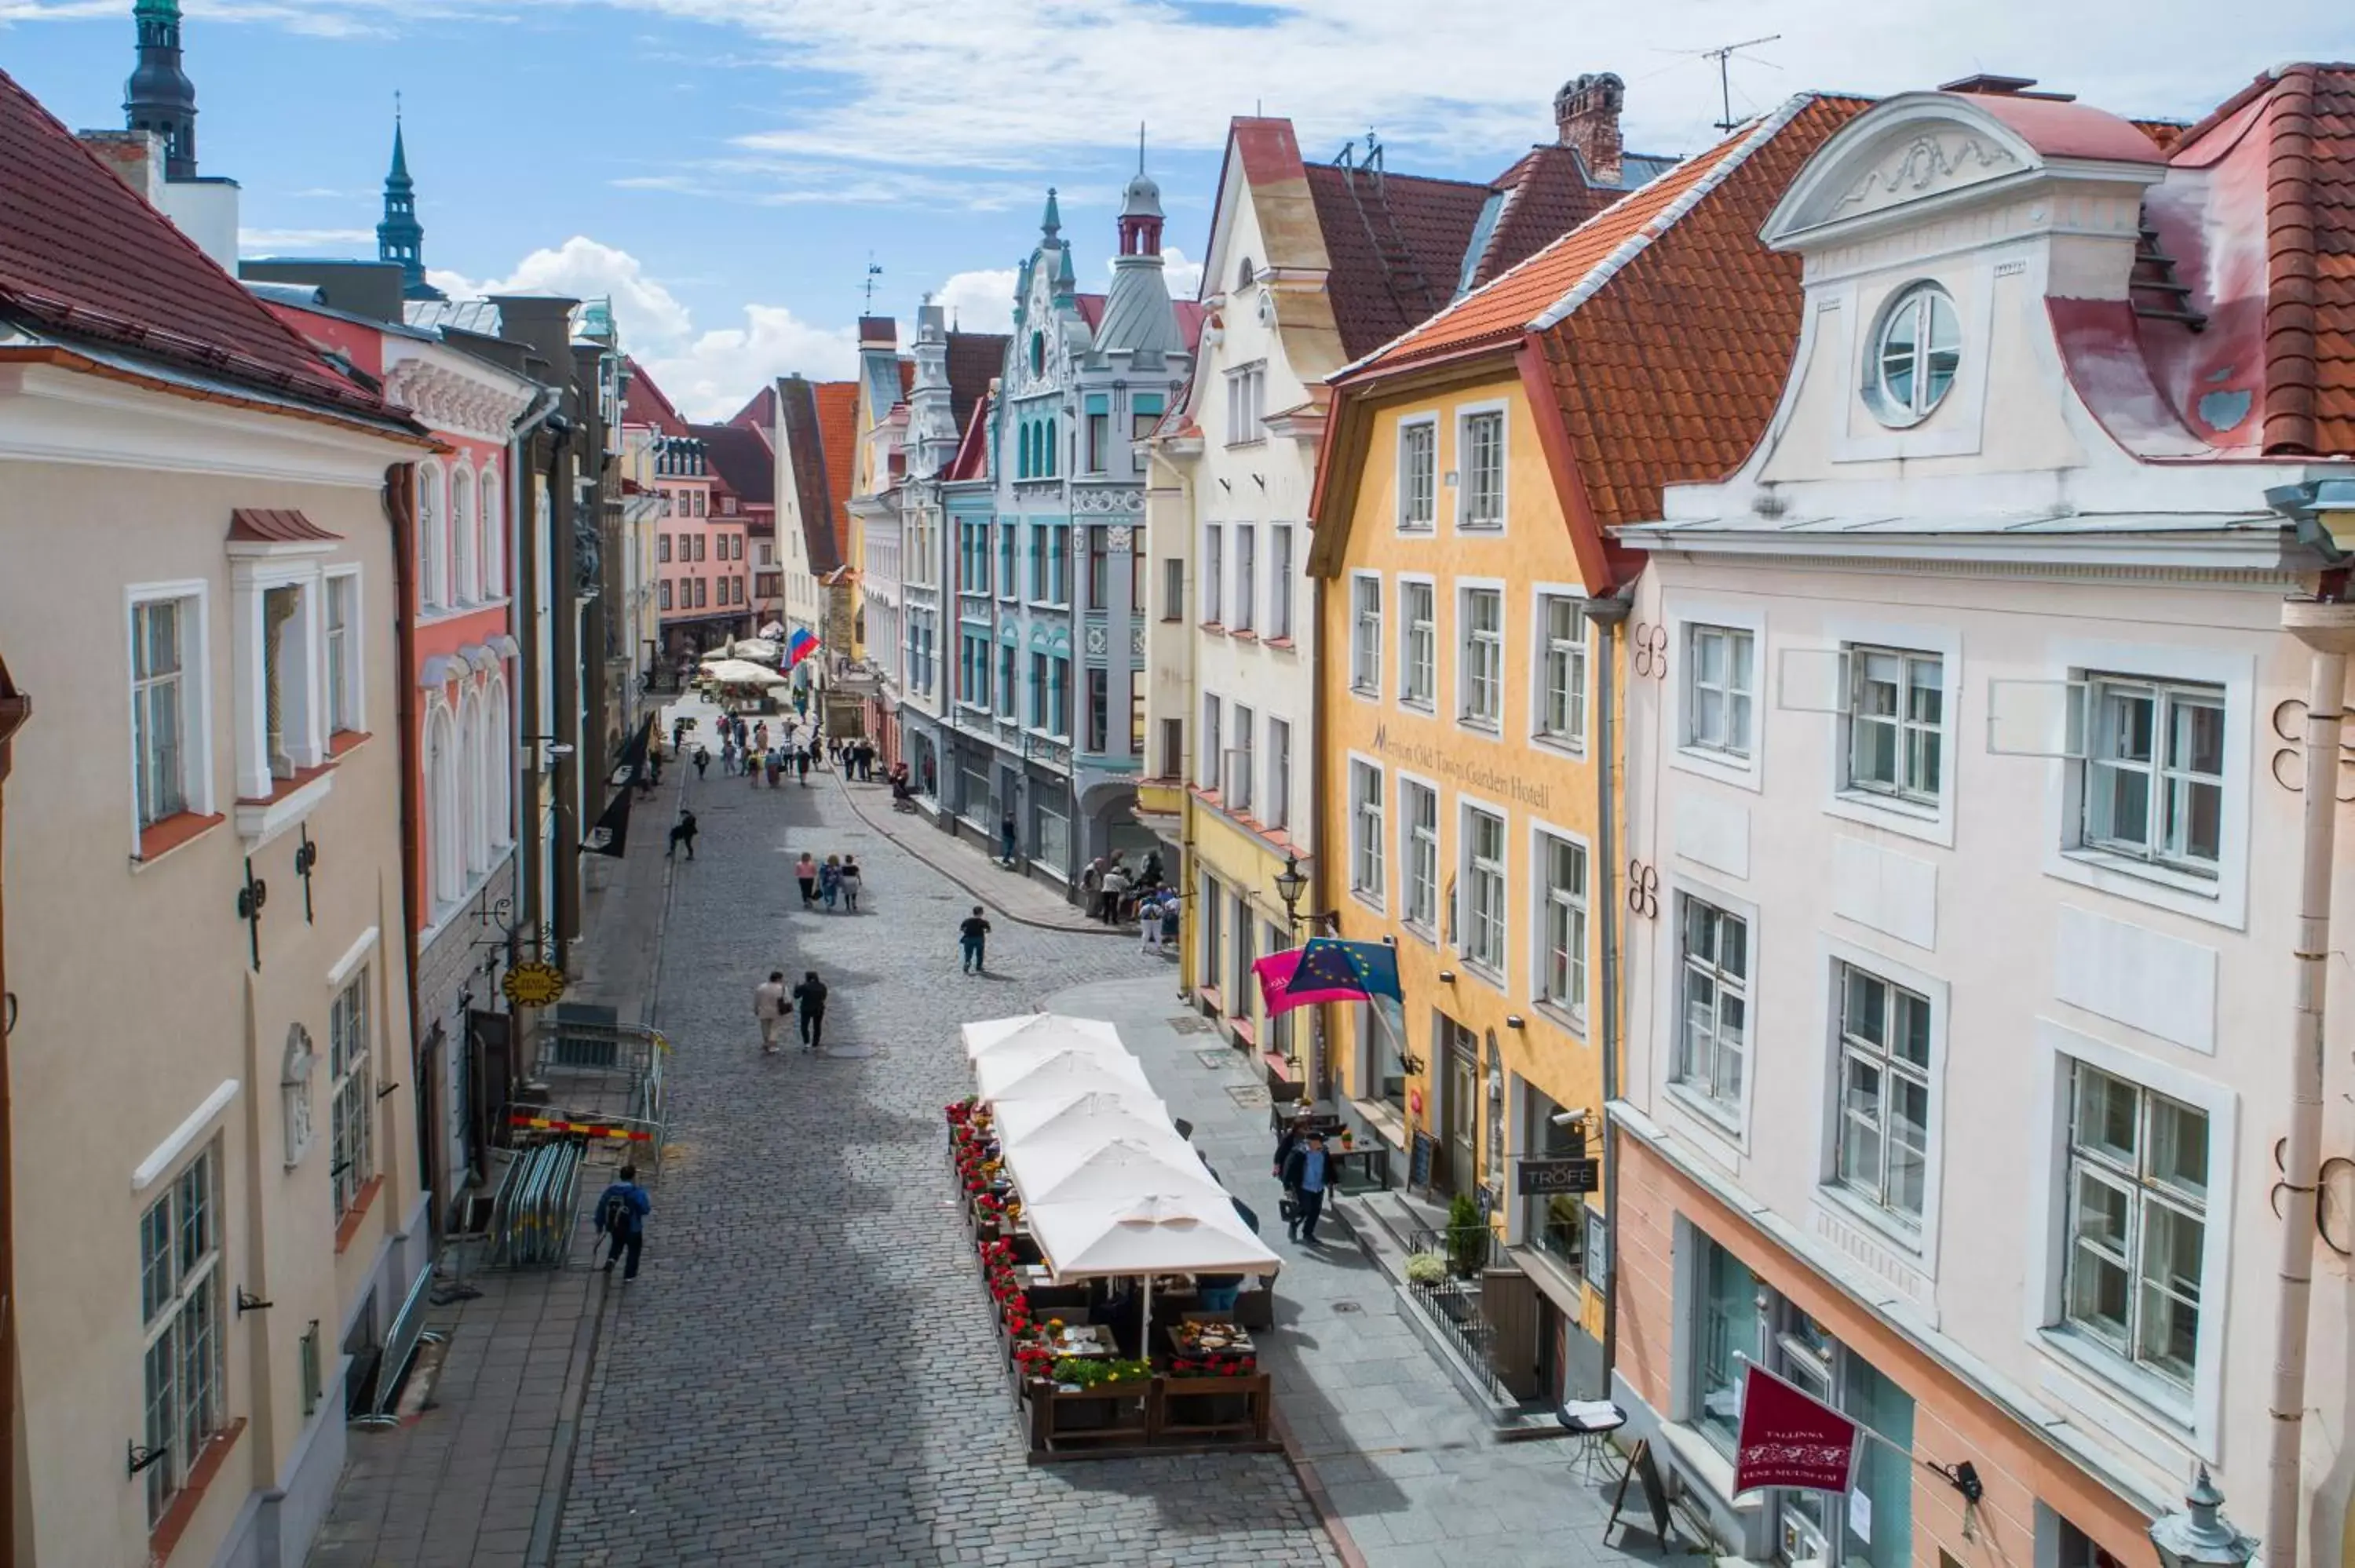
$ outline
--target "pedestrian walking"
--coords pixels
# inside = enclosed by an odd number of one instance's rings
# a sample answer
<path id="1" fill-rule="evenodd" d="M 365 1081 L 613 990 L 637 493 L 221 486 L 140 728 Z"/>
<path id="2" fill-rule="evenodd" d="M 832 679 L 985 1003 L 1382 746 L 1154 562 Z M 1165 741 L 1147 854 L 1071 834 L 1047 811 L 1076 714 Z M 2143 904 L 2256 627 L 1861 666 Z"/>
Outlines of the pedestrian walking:
<path id="1" fill-rule="evenodd" d="M 707 777 L 710 755 L 707 747 L 699 745 L 692 757 L 700 781 Z"/>
<path id="2" fill-rule="evenodd" d="M 813 756 L 810 747 L 805 745 L 796 748 L 795 766 L 798 784 L 803 788 L 807 788 L 808 776 L 813 763 Z"/>
<path id="3" fill-rule="evenodd" d="M 828 911 L 833 911 L 837 906 L 841 889 L 841 874 L 839 856 L 829 854 L 821 869 L 819 885 L 822 901 Z"/>
<path id="4" fill-rule="evenodd" d="M 841 891 L 847 912 L 856 914 L 858 908 L 858 899 L 863 881 L 863 874 L 853 855 L 846 855 L 839 874 Z"/>
<path id="5" fill-rule="evenodd" d="M 722 734 L 723 741 L 721 758 L 724 776 L 733 776 L 736 770 L 736 752 L 732 732 L 723 726 Z"/>
<path id="6" fill-rule="evenodd" d="M 1297 1220 L 1287 1220 L 1287 1233 L 1293 1232 L 1296 1222 L 1296 1239 L 1305 1245 L 1316 1245 L 1316 1227 L 1326 1195 L 1327 1163 L 1323 1133 L 1311 1129 L 1291 1150 L 1283 1166 L 1282 1183 L 1292 1200 Z"/>
<path id="7" fill-rule="evenodd" d="M 1174 949 L 1178 942 L 1182 907 L 1178 895 L 1174 889 L 1166 890 L 1161 900 L 1158 918 L 1161 940 L 1156 948 L 1163 946 Z"/>
<path id="8" fill-rule="evenodd" d="M 1081 877 L 1082 907 L 1092 916 L 1100 917 L 1102 887 L 1106 865 L 1105 857 L 1099 855 L 1090 862 L 1083 870 Z"/>
<path id="9" fill-rule="evenodd" d="M 757 786 L 761 780 L 764 759 L 762 750 L 756 745 L 746 751 L 744 758 L 744 771 L 750 784 Z"/>
<path id="10" fill-rule="evenodd" d="M 695 860 L 695 840 L 698 830 L 695 815 L 691 810 L 682 809 L 677 821 L 669 832 L 666 858 L 674 858 L 681 844 L 685 845 L 687 860 Z"/>
<path id="11" fill-rule="evenodd" d="M 804 851 L 794 865 L 794 874 L 798 884 L 804 908 L 807 909 L 815 906 L 819 877 L 819 868 L 811 852 Z"/>
<path id="12" fill-rule="evenodd" d="M 1128 874 L 1121 862 L 1116 859 L 1104 874 L 1100 888 L 1101 919 L 1108 926 L 1118 924 L 1122 916 L 1129 885 Z"/>
<path id="13" fill-rule="evenodd" d="M 599 1231 L 609 1238 L 609 1249 L 602 1269 L 609 1273 L 626 1251 L 626 1264 L 623 1276 L 624 1281 L 634 1278 L 639 1270 L 645 1223 L 651 1208 L 650 1198 L 637 1183 L 635 1165 L 624 1164 L 617 1173 L 617 1180 L 603 1190 L 595 1211 Z"/>
<path id="14" fill-rule="evenodd" d="M 754 1004 L 763 1054 L 776 1054 L 778 1032 L 788 1008 L 783 971 L 771 971 L 766 981 L 755 987 Z"/>
<path id="15" fill-rule="evenodd" d="M 828 991 L 815 970 L 806 971 L 805 980 L 794 987 L 792 995 L 797 1012 L 800 1037 L 804 1049 L 813 1051 L 820 1047 Z"/>
<path id="16" fill-rule="evenodd" d="M 999 827 L 1000 838 L 1000 860 L 1010 867 L 1017 862 L 1018 825 L 1014 812 L 1009 809 L 1003 813 Z"/>
<path id="17" fill-rule="evenodd" d="M 642 760 L 636 768 L 635 781 L 641 799 L 651 797 L 655 789 L 655 778 L 651 763 Z"/>
<path id="18" fill-rule="evenodd" d="M 754 725 L 752 732 L 753 749 L 756 753 L 767 751 L 769 744 L 769 727 L 765 720 Z"/>
<path id="19" fill-rule="evenodd" d="M 987 938 L 992 928 L 981 906 L 974 906 L 970 916 L 960 923 L 960 938 L 964 973 L 986 973 L 986 948 Z"/>
<path id="20" fill-rule="evenodd" d="M 783 768 L 783 757 L 777 749 L 772 748 L 767 754 L 765 759 L 766 782 L 773 789 L 778 786 L 780 774 Z"/>
<path id="21" fill-rule="evenodd" d="M 1149 893 L 1138 907 L 1137 914 L 1140 929 L 1140 948 L 1144 952 L 1159 953 L 1162 949 L 1161 906 L 1163 895 L 1157 892 Z"/>

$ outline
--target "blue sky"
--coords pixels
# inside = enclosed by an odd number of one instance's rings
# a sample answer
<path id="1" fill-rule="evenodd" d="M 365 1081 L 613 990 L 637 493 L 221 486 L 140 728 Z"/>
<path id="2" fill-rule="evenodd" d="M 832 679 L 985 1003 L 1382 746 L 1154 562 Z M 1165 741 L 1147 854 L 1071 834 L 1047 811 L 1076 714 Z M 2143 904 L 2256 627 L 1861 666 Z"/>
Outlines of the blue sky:
<path id="1" fill-rule="evenodd" d="M 698 414 L 723 413 L 773 373 L 843 374 L 869 250 L 882 268 L 875 308 L 906 318 L 925 291 L 943 291 L 969 327 L 991 326 L 1051 183 L 1085 269 L 1111 250 L 1113 207 L 1144 119 L 1177 254 L 1199 258 L 1226 119 L 1255 110 L 1294 117 L 1311 159 L 1375 128 L 1395 169 L 1485 179 L 1551 130 L 1550 97 L 1568 75 L 1613 69 L 1627 79 L 1627 144 L 1646 152 L 1689 153 L 1715 138 L 1718 74 L 1692 51 L 1778 31 L 1732 67 L 1737 116 L 1809 87 L 1891 92 L 1982 69 L 2026 75 L 2120 111 L 2194 117 L 2273 61 L 2355 55 L 2355 14 L 2333 0 L 2281 0 L 2235 15 L 2228 42 L 2191 44 L 2216 32 L 2213 8 L 2180 0 L 2125 5 L 1988 0 L 1969 8 L 1858 7 L 1839 0 L 1657 0 L 1641 7 L 1573 0 L 184 0 L 203 170 L 241 181 L 250 253 L 371 254 L 396 89 L 403 97 L 428 263 L 458 288 L 500 283 L 613 294 L 625 333 L 674 397 Z M 132 53 L 131 0 L 0 0 L 0 64 L 73 126 L 115 126 Z"/>

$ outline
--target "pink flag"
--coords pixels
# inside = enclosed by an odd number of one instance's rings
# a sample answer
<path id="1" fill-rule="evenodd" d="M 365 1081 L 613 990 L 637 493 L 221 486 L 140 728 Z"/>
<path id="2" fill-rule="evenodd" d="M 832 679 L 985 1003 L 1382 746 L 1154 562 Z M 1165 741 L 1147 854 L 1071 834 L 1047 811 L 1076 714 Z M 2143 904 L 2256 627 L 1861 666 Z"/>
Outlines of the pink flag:
<path id="1" fill-rule="evenodd" d="M 1359 989 L 1337 988 L 1295 991 L 1290 989 L 1290 980 L 1300 961 L 1303 949 L 1295 948 L 1279 951 L 1256 960 L 1252 966 L 1262 989 L 1267 1012 L 1271 1017 L 1299 1006 L 1335 1001 L 1368 1001 L 1368 994 Z"/>

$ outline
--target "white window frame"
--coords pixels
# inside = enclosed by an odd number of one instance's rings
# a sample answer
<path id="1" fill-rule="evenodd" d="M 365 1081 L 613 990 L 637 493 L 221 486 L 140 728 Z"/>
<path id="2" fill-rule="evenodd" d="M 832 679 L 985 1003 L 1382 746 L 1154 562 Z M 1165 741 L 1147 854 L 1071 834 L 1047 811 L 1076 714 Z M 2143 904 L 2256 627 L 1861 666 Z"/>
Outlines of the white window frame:
<path id="1" fill-rule="evenodd" d="M 1204 524 L 1202 569 L 1199 576 L 1201 623 L 1210 626 L 1223 626 L 1225 555 L 1223 524 L 1214 522 Z"/>
<path id="2" fill-rule="evenodd" d="M 1296 575 L 1295 530 L 1293 524 L 1281 523 L 1269 525 L 1270 551 L 1268 579 L 1268 610 L 1266 636 L 1270 641 L 1290 641 L 1294 636 L 1295 578 Z"/>
<path id="3" fill-rule="evenodd" d="M 1344 777 L 1348 794 L 1349 857 L 1348 879 L 1351 896 L 1380 913 L 1386 909 L 1387 870 L 1384 834 L 1388 811 L 1386 770 L 1379 761 L 1353 751 L 1348 753 Z M 1372 787 L 1370 800 L 1364 787 L 1369 779 Z"/>
<path id="4" fill-rule="evenodd" d="M 2182 646 L 2061 640 L 2048 650 L 2055 683 L 2080 682 L 2091 672 L 2138 676 L 2167 683 L 2222 686 L 2225 699 L 2223 797 L 2217 874 L 2213 878 L 2179 874 L 2163 865 L 2129 859 L 2079 842 L 2083 763 L 2071 757 L 2048 758 L 2048 811 L 2043 871 L 2057 879 L 2235 930 L 2246 929 L 2253 780 L 2264 777 L 2255 747 L 2256 700 L 2254 659 L 2244 653 Z"/>
<path id="5" fill-rule="evenodd" d="M 1593 623 L 1587 617 L 1588 595 L 1572 584 L 1540 583 L 1532 586 L 1530 596 L 1531 653 L 1529 717 L 1531 742 L 1574 756 L 1584 756 L 1593 709 Z M 1575 723 L 1561 732 L 1549 727 L 1553 669 L 1558 649 L 1570 668 L 1566 701 Z M 1552 635 L 1550 610 L 1558 602 L 1569 604 L 1576 618 L 1579 636 L 1573 644 L 1558 643 Z"/>
<path id="6" fill-rule="evenodd" d="M 349 1214 L 364 1188 L 376 1175 L 375 1080 L 377 1007 L 368 989 L 374 969 L 365 960 L 332 984 L 327 1051 L 329 1086 L 330 1157 L 328 1166 L 335 1214 L 339 1223 Z M 357 1039 L 353 1041 L 347 999 L 357 1011 Z"/>
<path id="7" fill-rule="evenodd" d="M 365 704 L 367 633 L 361 567 L 355 566 L 332 568 L 323 574 L 321 653 L 323 688 L 326 694 L 326 725 L 329 735 L 367 733 L 367 719 Z M 331 622 L 339 591 L 346 599 L 346 624 L 342 631 L 341 679 L 338 683 L 333 642 L 335 634 Z"/>
<path id="8" fill-rule="evenodd" d="M 1817 1107 L 1818 1165 L 1817 1199 L 1821 1207 L 1842 1221 L 1861 1224 L 1907 1257 L 1907 1266 L 1934 1278 L 1943 1192 L 1945 1114 L 1948 1098 L 1945 1074 L 1952 993 L 1948 981 L 1874 948 L 1828 936 L 1819 938 L 1817 957 L 1822 981 L 1817 1038 L 1824 1042 L 1826 1069 Z M 1912 1220 L 1840 1181 L 1838 1146 L 1841 1131 L 1843 972 L 1851 968 L 1924 999 L 1929 1008 L 1928 1062 L 1922 1074 L 1929 1088 L 1928 1123 L 1925 1128 L 1923 1212 Z"/>
<path id="9" fill-rule="evenodd" d="M 1757 906 L 1704 880 L 1677 874 L 1659 891 L 1660 914 L 1666 925 L 1658 995 L 1659 1016 L 1668 1021 L 1667 1048 L 1659 1053 L 1657 1069 L 1661 1102 L 1682 1113 L 1681 1121 L 1747 1153 L 1758 1056 L 1758 1011 L 1764 971 Z M 1684 908 L 1687 900 L 1700 901 L 1744 922 L 1746 935 L 1746 968 L 1742 978 L 1745 1022 L 1742 1078 L 1738 1104 L 1729 1107 L 1701 1087 L 1691 1086 L 1681 1072 L 1685 1001 Z"/>
<path id="10" fill-rule="evenodd" d="M 1839 782 L 1842 792 L 1873 798 L 1897 805 L 1934 811 L 1944 796 L 1947 725 L 1945 721 L 1946 677 L 1944 656 L 1936 652 L 1885 643 L 1850 642 L 1841 648 L 1845 674 Z M 1886 781 L 1860 778 L 1857 769 L 1859 731 L 1869 724 L 1892 730 L 1894 777 Z M 1897 710 L 1888 715 L 1866 714 L 1861 700 L 1875 659 L 1897 662 Z M 1938 765 L 1926 783 L 1917 777 L 1913 765 L 1917 736 L 1931 736 L 1938 741 Z M 1940 721 L 1926 726 L 1911 712 L 1911 698 L 1918 688 L 1938 692 Z M 1921 665 L 1935 663 L 1935 681 L 1916 683 Z"/>
<path id="11" fill-rule="evenodd" d="M 1401 877 L 1401 926 L 1435 945 L 1439 938 L 1444 846 L 1444 798 L 1436 781 L 1401 770 L 1398 811 Z M 1429 870 L 1427 907 L 1417 913 L 1415 894 L 1418 868 L 1427 853 Z M 1432 807 L 1427 837 L 1410 806 L 1410 789 L 1419 795 Z"/>
<path id="12" fill-rule="evenodd" d="M 1231 598 L 1231 615 L 1227 623 L 1229 630 L 1239 632 L 1255 632 L 1257 591 L 1257 525 L 1248 523 L 1238 523 L 1233 525 L 1233 554 L 1234 581 Z"/>
<path id="13" fill-rule="evenodd" d="M 1467 796 L 1457 797 L 1458 884 L 1463 895 L 1463 916 L 1457 922 L 1455 948 L 1466 968 L 1501 989 L 1509 991 L 1512 934 L 1511 816 L 1500 804 Z M 1480 856 L 1475 818 L 1485 818 L 1496 823 L 1496 856 L 1488 861 Z M 1475 934 L 1486 920 L 1494 923 L 1493 941 L 1485 947 L 1476 945 Z M 1485 906 L 1480 896 L 1483 881 L 1493 876 L 1495 897 Z"/>
<path id="14" fill-rule="evenodd" d="M 1766 686 L 1769 647 L 1766 619 L 1762 608 L 1752 602 L 1697 599 L 1667 607 L 1670 735 L 1673 742 L 1668 750 L 1669 766 L 1754 791 L 1762 789 L 1767 720 L 1760 706 L 1774 694 Z M 1690 734 L 1692 637 L 1695 627 L 1725 629 L 1749 632 L 1753 648 L 1750 747 L 1746 756 L 1691 744 L 1685 738 Z"/>
<path id="15" fill-rule="evenodd" d="M 1457 531 L 1491 538 L 1507 533 L 1509 514 L 1509 453 L 1511 410 L 1508 400 L 1490 400 L 1459 406 L 1455 414 L 1455 436 L 1457 482 L 1455 491 L 1454 526 Z M 1470 463 L 1472 421 L 1493 417 L 1497 421 L 1496 520 L 1474 522 L 1470 515 L 1473 477 Z"/>
<path id="16" fill-rule="evenodd" d="M 1268 719 L 1267 775 L 1262 821 L 1270 830 L 1288 830 L 1291 820 L 1289 806 L 1293 748 L 1293 726 L 1290 720 L 1269 714 Z"/>
<path id="17" fill-rule="evenodd" d="M 1238 701 L 1232 705 L 1231 739 L 1221 792 L 1223 803 L 1231 813 L 1252 814 L 1255 797 L 1256 731 L 1258 715 L 1252 708 Z"/>
<path id="18" fill-rule="evenodd" d="M 1214 693 L 1204 693 L 1199 730 L 1202 744 L 1199 747 L 1198 779 L 1199 786 L 1207 790 L 1217 790 L 1222 786 L 1221 773 L 1225 764 L 1223 750 L 1223 700 Z"/>
<path id="19" fill-rule="evenodd" d="M 503 602 L 509 597 L 507 540 L 505 526 L 505 494 L 496 465 L 486 465 L 479 476 L 480 500 L 477 512 L 482 537 L 480 561 L 485 602 Z"/>
<path id="20" fill-rule="evenodd" d="M 1382 698 L 1382 653 L 1383 578 L 1378 571 L 1353 570 L 1350 575 L 1350 653 L 1349 683 L 1352 695 L 1378 702 Z M 1366 602 L 1366 591 L 1369 584 L 1373 594 L 1370 609 Z"/>
<path id="21" fill-rule="evenodd" d="M 268 724 L 267 600 L 272 592 L 291 588 L 299 593 L 297 611 L 280 630 L 288 644 L 278 663 L 285 684 L 282 697 L 282 738 L 290 765 L 297 773 L 318 767 L 328 758 L 323 638 L 324 556 L 329 546 L 257 546 L 245 552 L 231 546 L 232 673 L 239 699 L 232 706 L 238 798 L 258 802 L 276 795 L 287 781 L 273 773 Z M 274 823 L 271 832 L 282 832 L 297 818 Z"/>
<path id="22" fill-rule="evenodd" d="M 1509 638 L 1508 597 L 1504 581 L 1492 578 L 1462 578 L 1455 581 L 1457 646 L 1455 652 L 1456 722 L 1459 726 L 1484 734 L 1501 735 L 1507 701 Z M 1473 609 L 1475 596 L 1487 595 L 1497 609 L 1493 641 L 1477 629 Z M 1485 646 L 1495 650 L 1485 661 L 1491 674 L 1487 711 L 1475 713 L 1476 684 L 1483 661 L 1478 650 Z"/>
<path id="23" fill-rule="evenodd" d="M 154 1187 L 155 1197 L 140 1210 L 141 1431 L 146 1446 L 163 1451 L 142 1478 L 147 1520 L 152 1530 L 187 1486 L 208 1440 L 229 1427 L 225 1223 L 230 1212 L 223 1175 L 222 1138 L 217 1133 Z M 206 1243 L 193 1258 L 186 1255 L 190 1178 L 202 1181 Z M 182 1404 L 192 1351 L 202 1357 L 209 1392 L 204 1408 L 192 1410 Z M 160 1348 L 170 1372 L 168 1404 L 159 1421 L 152 1365 Z M 151 1279 L 155 1244 L 162 1240 L 170 1277 L 159 1283 Z M 197 1345 L 186 1343 L 184 1332 L 199 1336 Z M 192 1318 L 210 1319 L 187 1328 Z"/>
<path id="24" fill-rule="evenodd" d="M 209 587 L 202 578 L 128 585 L 124 590 L 125 691 L 127 705 L 136 689 L 136 612 L 142 606 L 164 600 L 182 603 L 179 683 L 181 797 L 186 813 L 207 817 L 215 813 L 210 684 Z M 135 717 L 127 706 L 125 730 L 127 747 L 129 853 L 137 861 L 143 828 L 138 788 L 140 737 Z"/>
<path id="25" fill-rule="evenodd" d="M 1972 733 L 1958 723 L 1964 697 L 1964 645 L 1960 629 L 1935 621 L 1896 622 L 1833 616 L 1823 624 L 1824 645 L 1802 649 L 1785 644 L 1776 651 L 1771 697 L 1776 712 L 1831 710 L 1835 721 L 1828 726 L 1823 754 L 1827 771 L 1823 810 L 1827 815 L 1950 848 L 1955 844 L 1956 800 L 1966 759 L 1961 737 Z M 1925 800 L 1875 789 L 1852 787 L 1849 775 L 1851 654 L 1859 648 L 1935 657 L 1941 662 L 1940 774 L 1935 800 Z M 1796 699 L 1794 689 L 1811 681 L 1818 686 L 1832 681 L 1836 686 Z"/>
<path id="26" fill-rule="evenodd" d="M 2220 1459 L 2224 1361 L 2232 1326 L 2232 1253 L 2235 1226 L 2239 1096 L 2230 1087 L 2041 1017 L 2036 1021 L 2039 1065 L 2034 1109 L 2037 1156 L 2031 1162 L 2030 1269 L 2024 1296 L 2024 1332 L 2054 1366 L 2080 1373 L 2074 1384 L 2110 1403 L 2086 1411 L 2087 1424 L 2115 1432 L 2137 1452 L 2152 1456 L 2178 1453 L 2181 1445 L 2212 1464 Z M 2209 1200 L 2202 1248 L 2203 1318 L 2190 1390 L 2133 1363 L 2091 1336 L 2067 1326 L 2064 1250 L 2070 1245 L 2068 1173 L 2069 1069 L 2074 1060 L 2198 1108 L 2207 1114 Z"/>
<path id="27" fill-rule="evenodd" d="M 442 613 L 451 606 L 450 577 L 449 497 L 447 473 L 439 461 L 429 459 L 416 464 L 417 490 L 418 600 L 421 617 Z"/>
<path id="28" fill-rule="evenodd" d="M 1400 574 L 1397 578 L 1397 598 L 1400 619 L 1398 705 L 1426 713 L 1436 712 L 1437 644 L 1437 585 L 1432 574 Z M 1424 594 L 1431 612 L 1423 633 L 1425 661 L 1420 672 L 1416 669 L 1414 625 L 1410 617 L 1410 600 L 1415 589 Z M 1423 675 L 1422 689 L 1417 691 L 1416 674 Z"/>
<path id="29" fill-rule="evenodd" d="M 1530 993 L 1535 1003 L 1568 1022 L 1582 1036 L 1585 1030 L 1593 978 L 1591 958 L 1593 938 L 1593 903 L 1595 874 L 1592 847 L 1586 836 L 1540 820 L 1529 825 L 1530 907 Z M 1551 995 L 1552 929 L 1558 910 L 1577 927 L 1578 937 L 1573 969 L 1577 980 L 1576 994 L 1558 1000 Z M 1560 889 L 1553 879 L 1550 849 L 1556 843 L 1573 848 L 1581 858 L 1584 887 L 1574 896 Z"/>
<path id="30" fill-rule="evenodd" d="M 1436 532 L 1440 486 L 1438 421 L 1437 412 L 1426 412 L 1400 418 L 1397 450 L 1397 488 L 1395 528 L 1401 534 L 1422 535 Z M 1413 469 L 1410 453 L 1411 440 L 1418 435 L 1426 440 L 1427 461 L 1424 468 L 1422 495 L 1416 496 L 1410 482 Z M 1420 518 L 1413 514 L 1412 503 L 1419 498 L 1424 509 Z"/>
<path id="31" fill-rule="evenodd" d="M 1263 358 L 1225 371 L 1228 397 L 1228 419 L 1225 444 L 1231 447 L 1255 444 L 1265 440 L 1264 416 L 1266 362 Z"/>
<path id="32" fill-rule="evenodd" d="M 476 478 L 471 465 L 462 458 L 452 471 L 449 486 L 451 519 L 451 601 L 453 606 L 473 607 L 482 599 L 481 543 Z"/>

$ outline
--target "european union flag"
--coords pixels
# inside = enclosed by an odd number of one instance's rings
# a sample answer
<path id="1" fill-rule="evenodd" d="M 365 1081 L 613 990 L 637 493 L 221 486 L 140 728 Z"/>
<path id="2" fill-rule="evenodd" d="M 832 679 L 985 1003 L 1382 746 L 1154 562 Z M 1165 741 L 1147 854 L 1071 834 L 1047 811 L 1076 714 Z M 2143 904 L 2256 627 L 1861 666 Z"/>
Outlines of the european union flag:
<path id="1" fill-rule="evenodd" d="M 1356 991 L 1370 996 L 1385 996 L 1404 1002 L 1395 950 L 1387 944 L 1317 938 L 1307 942 L 1290 982 L 1295 991 L 1326 989 Z"/>

